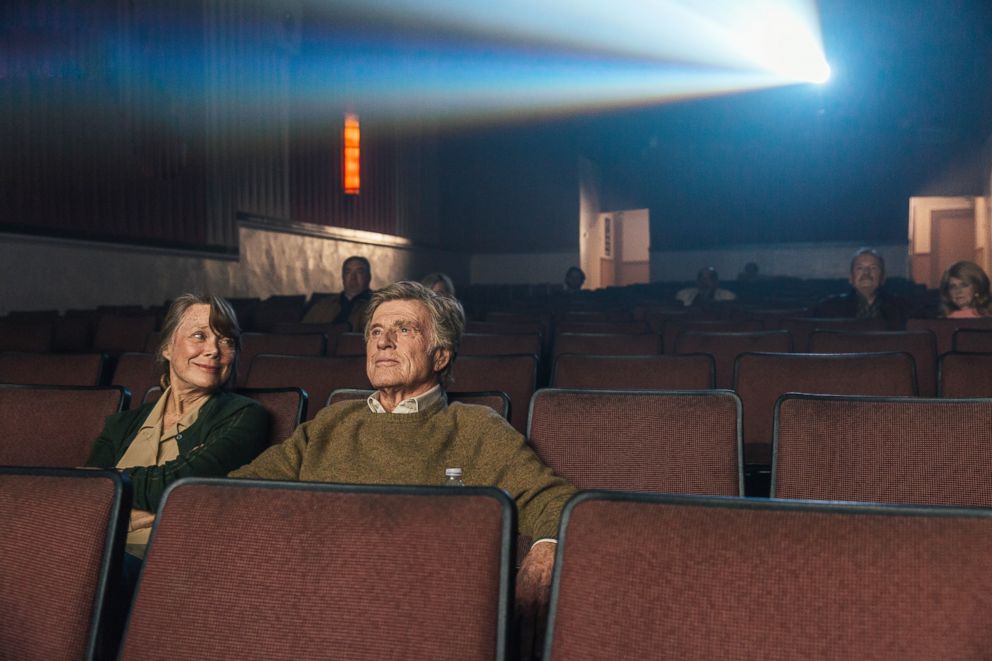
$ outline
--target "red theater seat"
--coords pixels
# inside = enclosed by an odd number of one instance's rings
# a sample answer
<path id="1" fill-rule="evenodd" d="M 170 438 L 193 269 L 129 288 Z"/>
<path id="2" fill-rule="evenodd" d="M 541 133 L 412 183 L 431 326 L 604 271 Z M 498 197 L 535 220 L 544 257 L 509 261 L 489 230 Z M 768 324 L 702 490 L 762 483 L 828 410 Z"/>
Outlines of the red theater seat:
<path id="1" fill-rule="evenodd" d="M 846 397 L 785 395 L 778 402 L 776 412 L 774 470 L 772 489 L 773 497 L 824 500 L 840 500 L 908 504 L 992 507 L 992 399 L 963 400 L 945 399 Z"/>
<path id="2" fill-rule="evenodd" d="M 568 661 L 595 659 L 938 659 L 983 657 L 992 646 L 992 612 L 987 605 L 992 583 L 986 552 L 992 543 L 992 510 L 907 508 L 723 498 L 589 492 L 574 498 L 566 509 L 554 577 L 545 660 Z"/>
<path id="3" fill-rule="evenodd" d="M 740 400 L 730 391 L 623 391 L 542 389 L 535 393 L 531 405 L 528 440 L 544 463 L 580 489 L 605 489 L 742 496 L 740 417 Z"/>
<path id="4" fill-rule="evenodd" d="M 119 658 L 144 659 L 166 649 L 169 659 L 226 658 L 246 661 L 319 657 L 338 659 L 504 659 L 508 656 L 515 507 L 504 493 L 495 489 L 360 486 L 219 479 L 182 481 L 172 488 L 160 509 Z"/>

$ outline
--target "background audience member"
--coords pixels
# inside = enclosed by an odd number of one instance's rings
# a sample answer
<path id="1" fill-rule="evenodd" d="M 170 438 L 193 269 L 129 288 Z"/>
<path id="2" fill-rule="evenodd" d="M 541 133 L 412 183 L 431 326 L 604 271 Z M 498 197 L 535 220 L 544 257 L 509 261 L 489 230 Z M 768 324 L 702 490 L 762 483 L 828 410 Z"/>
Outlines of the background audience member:
<path id="1" fill-rule="evenodd" d="M 697 273 L 696 286 L 683 289 L 677 292 L 675 297 L 686 307 L 705 307 L 715 302 L 724 302 L 736 300 L 736 296 L 733 292 L 719 287 L 719 277 L 715 268 L 711 266 L 702 269 Z"/>
<path id="2" fill-rule="evenodd" d="M 582 270 L 576 266 L 570 266 L 564 277 L 565 291 L 568 293 L 580 291 L 586 279 L 586 276 Z"/>
<path id="3" fill-rule="evenodd" d="M 371 297 L 370 283 L 372 278 L 370 262 L 363 256 L 351 256 L 342 264 L 342 276 L 343 290 L 340 294 L 320 299 L 307 311 L 302 321 L 306 323 L 348 323 L 352 330 L 364 328 L 365 310 Z"/>
<path id="4" fill-rule="evenodd" d="M 737 279 L 738 281 L 749 282 L 757 280 L 761 277 L 759 274 L 759 265 L 755 262 L 751 261 L 746 263 L 742 271 L 738 274 Z"/>
<path id="5" fill-rule="evenodd" d="M 881 255 L 874 248 L 864 247 L 855 252 L 851 262 L 849 279 L 852 289 L 844 294 L 831 296 L 818 303 L 813 312 L 813 317 L 843 317 L 863 319 L 884 319 L 889 330 L 900 330 L 906 327 L 907 305 L 904 300 L 881 289 L 885 279 L 885 263 Z"/>
<path id="6" fill-rule="evenodd" d="M 225 300 L 217 297 L 184 294 L 173 302 L 164 320 L 157 356 L 163 369 L 161 380 L 164 391 L 158 401 L 110 416 L 87 461 L 88 466 L 120 469 L 131 477 L 133 488 L 133 505 L 126 552 L 142 558 L 156 509 L 166 488 L 179 478 L 195 476 L 222 476 L 253 459 L 267 446 L 268 414 L 254 400 L 226 391 L 235 381 L 240 345 L 240 330 L 234 311 Z"/>
<path id="7" fill-rule="evenodd" d="M 949 318 L 971 318 L 989 316 L 992 312 L 992 297 L 990 297 L 990 279 L 980 266 L 970 261 L 958 261 L 951 265 L 943 274 L 940 285 L 941 305 L 941 316 Z"/>
<path id="8" fill-rule="evenodd" d="M 430 289 L 435 293 L 441 295 L 446 295 L 455 298 L 456 296 L 455 287 L 450 277 L 443 273 L 439 272 L 435 272 L 427 275 L 421 280 L 421 284 Z"/>

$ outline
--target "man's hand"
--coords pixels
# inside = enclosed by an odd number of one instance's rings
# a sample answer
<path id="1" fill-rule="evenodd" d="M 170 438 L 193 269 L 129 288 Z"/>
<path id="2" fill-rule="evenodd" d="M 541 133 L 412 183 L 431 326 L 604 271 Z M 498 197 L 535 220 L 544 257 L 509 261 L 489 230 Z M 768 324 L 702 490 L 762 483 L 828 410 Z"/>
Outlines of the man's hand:
<path id="1" fill-rule="evenodd" d="M 141 510 L 133 509 L 130 514 L 130 522 L 128 532 L 151 527 L 155 519 L 155 514 L 152 512 Z"/>
<path id="2" fill-rule="evenodd" d="M 517 575 L 516 588 L 516 598 L 520 629 L 521 656 L 525 659 L 540 654 L 550 597 L 551 582 L 557 544 L 550 542 L 537 542 L 525 556 Z"/>

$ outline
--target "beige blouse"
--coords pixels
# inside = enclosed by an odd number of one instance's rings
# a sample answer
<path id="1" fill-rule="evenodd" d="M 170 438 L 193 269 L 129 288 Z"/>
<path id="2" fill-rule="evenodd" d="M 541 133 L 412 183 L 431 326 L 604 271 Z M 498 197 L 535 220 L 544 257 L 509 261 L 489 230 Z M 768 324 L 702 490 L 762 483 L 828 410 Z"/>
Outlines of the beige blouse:
<path id="1" fill-rule="evenodd" d="M 171 387 L 165 390 L 140 428 L 133 440 L 116 466 L 119 469 L 144 466 L 162 465 L 177 458 L 179 454 L 178 442 L 183 432 L 195 423 L 200 409 L 208 398 L 203 398 L 187 410 L 176 423 L 163 430 L 163 423 L 166 405 L 171 395 Z M 129 530 L 126 545 L 127 552 L 142 558 L 152 529 L 143 528 L 138 530 Z"/>

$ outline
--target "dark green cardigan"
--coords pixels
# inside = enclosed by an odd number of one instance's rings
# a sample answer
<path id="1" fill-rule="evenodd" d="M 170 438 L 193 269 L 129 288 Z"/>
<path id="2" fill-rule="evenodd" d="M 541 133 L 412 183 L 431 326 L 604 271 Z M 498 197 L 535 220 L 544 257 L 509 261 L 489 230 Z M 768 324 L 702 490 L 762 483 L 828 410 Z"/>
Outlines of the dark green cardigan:
<path id="1" fill-rule="evenodd" d="M 194 424 L 177 437 L 179 457 L 159 466 L 136 467 L 125 469 L 132 481 L 134 495 L 133 507 L 155 512 L 166 488 L 173 482 L 184 477 L 198 477 L 221 476 L 248 463 L 267 447 L 269 421 L 267 412 L 254 400 L 229 392 L 219 392 L 203 405 Z M 86 465 L 103 468 L 113 468 L 123 456 L 154 406 L 152 402 L 136 409 L 108 416 L 103 430 L 92 450 Z"/>

